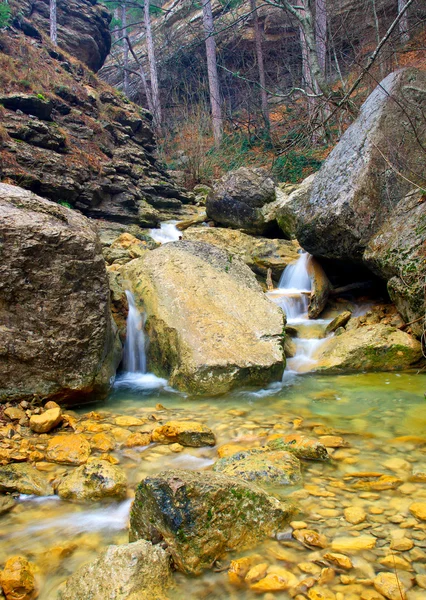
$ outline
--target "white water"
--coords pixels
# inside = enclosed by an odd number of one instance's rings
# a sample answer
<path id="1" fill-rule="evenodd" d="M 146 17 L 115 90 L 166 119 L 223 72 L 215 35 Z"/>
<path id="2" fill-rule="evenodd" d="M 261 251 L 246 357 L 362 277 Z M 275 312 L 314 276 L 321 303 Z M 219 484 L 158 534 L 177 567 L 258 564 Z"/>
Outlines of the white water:
<path id="1" fill-rule="evenodd" d="M 135 390 L 152 390 L 167 387 L 167 380 L 158 377 L 152 373 L 147 373 L 146 347 L 147 343 L 146 337 L 144 331 L 144 316 L 139 311 L 136 305 L 134 297 L 130 291 L 126 290 L 126 294 L 129 308 L 127 320 L 127 328 L 126 339 L 124 348 L 123 363 L 124 372 L 117 379 L 115 383 L 115 388 L 131 388 Z"/>
<path id="2" fill-rule="evenodd" d="M 182 235 L 181 231 L 177 229 L 176 224 L 179 221 L 170 221 L 168 222 L 164 222 L 160 224 L 160 228 L 152 229 L 150 231 L 150 235 L 154 241 L 162 244 L 179 240 Z"/>

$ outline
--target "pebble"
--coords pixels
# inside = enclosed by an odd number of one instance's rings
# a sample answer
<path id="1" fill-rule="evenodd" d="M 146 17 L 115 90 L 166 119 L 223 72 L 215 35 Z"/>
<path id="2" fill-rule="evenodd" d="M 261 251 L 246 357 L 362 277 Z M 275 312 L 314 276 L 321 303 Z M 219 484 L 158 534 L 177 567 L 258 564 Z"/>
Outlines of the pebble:
<path id="1" fill-rule="evenodd" d="M 34 567 L 25 557 L 19 556 L 15 556 L 7 560 L 3 571 L 0 574 L 0 583 L 7 600 L 33 600 L 37 595 L 36 582 L 34 574 Z"/>
<path id="2" fill-rule="evenodd" d="M 365 550 L 371 549 L 376 546 L 376 538 L 369 535 L 353 537 L 340 537 L 336 538 L 332 541 L 331 546 L 332 550 L 340 551 L 345 552 Z"/>
<path id="3" fill-rule="evenodd" d="M 309 546 L 324 548 L 328 546 L 328 541 L 325 535 L 319 533 L 313 530 L 305 529 L 295 530 L 293 533 L 293 537 L 303 544 Z"/>
<path id="4" fill-rule="evenodd" d="M 426 502 L 416 502 L 412 504 L 409 507 L 410 512 L 418 519 L 424 521 L 426 521 Z"/>
<path id="5" fill-rule="evenodd" d="M 386 568 L 398 571 L 400 570 L 407 571 L 412 571 L 413 569 L 410 563 L 405 559 L 395 554 L 392 554 L 378 560 L 379 563 Z"/>
<path id="6" fill-rule="evenodd" d="M 366 514 L 364 510 L 360 507 L 355 506 L 344 509 L 344 516 L 346 521 L 352 524 L 358 524 L 364 522 L 366 518 Z"/>
<path id="7" fill-rule="evenodd" d="M 374 580 L 374 586 L 376 590 L 389 600 L 406 600 L 406 593 L 403 585 L 398 576 L 393 573 L 380 572 Z"/>
<path id="8" fill-rule="evenodd" d="M 414 545 L 413 541 L 406 537 L 404 537 L 400 539 L 393 539 L 390 545 L 391 550 L 402 551 L 407 551 L 412 549 Z"/>
<path id="9" fill-rule="evenodd" d="M 9 407 L 4 410 L 4 415 L 9 419 L 12 421 L 19 421 L 22 419 L 26 419 L 26 414 L 22 409 L 15 407 Z"/>
<path id="10" fill-rule="evenodd" d="M 329 552 L 324 555 L 324 559 L 328 561 L 337 566 L 346 570 L 350 570 L 353 566 L 351 559 L 345 555 L 337 553 L 333 553 Z"/>

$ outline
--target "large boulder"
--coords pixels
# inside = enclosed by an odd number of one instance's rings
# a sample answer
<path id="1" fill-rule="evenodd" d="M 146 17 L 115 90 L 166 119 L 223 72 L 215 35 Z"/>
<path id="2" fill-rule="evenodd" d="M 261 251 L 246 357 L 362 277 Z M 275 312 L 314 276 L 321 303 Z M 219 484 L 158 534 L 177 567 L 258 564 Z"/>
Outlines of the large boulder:
<path id="1" fill-rule="evenodd" d="M 388 371 L 405 369 L 418 362 L 422 357 L 421 344 L 416 339 L 404 332 L 387 325 L 378 324 L 359 327 L 358 329 L 346 331 L 340 335 L 327 339 L 316 352 L 314 356 L 316 361 L 315 370 L 327 372 L 374 371 Z"/>
<path id="2" fill-rule="evenodd" d="M 132 261 L 123 267 L 123 278 L 127 278 L 139 305 L 147 315 L 146 328 L 150 341 L 148 356 L 152 368 L 163 375 L 168 375 L 171 386 L 195 394 L 222 394 L 237 386 L 263 385 L 281 378 L 285 364 L 283 348 L 284 315 L 280 308 L 267 299 L 250 269 L 237 259 L 217 247 L 199 242 L 181 241 L 167 244 L 146 254 L 143 258 Z"/>
<path id="3" fill-rule="evenodd" d="M 205 242 L 226 250 L 229 255 L 237 257 L 250 267 L 257 275 L 266 276 L 268 268 L 272 270 L 273 277 L 278 281 L 282 272 L 287 265 L 297 260 L 299 245 L 294 241 L 251 236 L 240 231 L 228 228 L 210 227 L 192 227 L 184 232 L 183 239 Z"/>
<path id="4" fill-rule="evenodd" d="M 138 486 L 130 517 L 130 540 L 147 539 L 156 544 L 160 543 L 165 544 L 177 569 L 189 574 L 198 574 L 205 568 L 211 567 L 216 560 L 222 557 L 230 550 L 241 550 L 251 547 L 278 531 L 286 524 L 291 513 L 289 506 L 270 496 L 260 488 L 237 478 L 209 472 L 179 471 L 165 471 L 155 476 L 147 478 Z"/>
<path id="5" fill-rule="evenodd" d="M 121 600 L 167 600 L 165 590 L 173 583 L 169 563 L 169 557 L 163 549 L 148 542 L 142 540 L 131 544 L 115 545 L 108 546 L 99 556 L 96 560 L 83 566 L 67 580 L 64 588 L 59 591 L 59 600 L 104 600 L 108 599 Z"/>
<path id="6" fill-rule="evenodd" d="M 426 194 L 421 190 L 414 190 L 409 193 L 398 205 L 377 233 L 370 241 L 364 254 L 364 261 L 376 274 L 386 280 L 389 294 L 406 323 L 412 323 L 411 327 L 414 334 L 418 336 L 422 334 L 424 325 L 425 307 L 426 249 L 425 243 L 426 237 Z"/>
<path id="7" fill-rule="evenodd" d="M 267 205 L 261 210 L 267 222 L 276 222 L 285 239 L 291 240 L 296 238 L 297 223 L 299 212 L 304 203 L 308 200 L 312 187 L 315 176 L 315 174 L 311 174 L 299 184 L 279 184 L 276 190 L 276 201 Z"/>
<path id="8" fill-rule="evenodd" d="M 67 500 L 79 502 L 96 501 L 108 498 L 122 499 L 126 497 L 127 485 L 127 480 L 125 472 L 119 467 L 111 464 L 105 460 L 96 460 L 81 466 L 66 474 L 59 483 L 56 491 L 60 498 Z"/>
<path id="9" fill-rule="evenodd" d="M 0 400 L 8 400 L 28 398 L 52 399 L 65 403 L 82 403 L 104 398 L 108 393 L 122 352 L 110 314 L 108 280 L 98 238 L 88 219 L 74 211 L 43 199 L 18 187 L 0 184 L 0 230 L 2 253 L 0 268 L 0 366 L 1 373 Z"/>
<path id="10" fill-rule="evenodd" d="M 28 495 L 47 496 L 53 495 L 54 491 L 47 476 L 39 471 L 33 466 L 23 463 L 17 463 L 0 467 L 0 492 L 16 493 Z"/>
<path id="11" fill-rule="evenodd" d="M 412 182 L 421 186 L 425 160 L 426 128 L 423 112 L 426 99 L 426 72 L 408 68 L 393 72 L 380 83 L 362 106 L 357 120 L 350 126 L 324 163 L 314 180 L 309 199 L 303 203 L 298 213 L 297 238 L 304 249 L 317 256 L 361 263 L 365 248 L 391 211 L 412 187 Z"/>
<path id="12" fill-rule="evenodd" d="M 243 230 L 248 233 L 261 235 L 267 231 L 268 225 L 262 213 L 262 207 L 276 200 L 274 180 L 263 169 L 242 167 L 225 175 L 214 185 L 213 192 L 207 197 L 206 208 L 208 218 L 224 226 Z"/>

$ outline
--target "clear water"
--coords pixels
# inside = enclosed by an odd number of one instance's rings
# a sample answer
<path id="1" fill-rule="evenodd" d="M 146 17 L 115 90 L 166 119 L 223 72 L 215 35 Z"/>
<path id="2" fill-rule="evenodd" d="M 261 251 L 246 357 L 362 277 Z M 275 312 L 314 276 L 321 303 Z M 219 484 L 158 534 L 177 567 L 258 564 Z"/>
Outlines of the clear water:
<path id="1" fill-rule="evenodd" d="M 407 507 L 414 501 L 426 501 L 426 484 L 410 482 L 411 470 L 425 468 L 426 430 L 426 375 L 412 373 L 368 374 L 360 373 L 356 375 L 325 377 L 311 375 L 287 377 L 285 384 L 277 384 L 266 390 L 241 390 L 220 398 L 189 398 L 165 388 L 156 388 L 149 393 L 118 387 L 107 402 L 93 409 L 79 410 L 78 419 L 113 424 L 117 414 L 163 421 L 171 419 L 195 419 L 211 427 L 217 437 L 218 446 L 230 442 L 251 447 L 261 445 L 268 434 L 298 430 L 316 436 L 327 434 L 342 436 L 349 446 L 335 450 L 331 463 L 303 463 L 303 486 L 273 491 L 290 498 L 299 506 L 298 520 L 304 520 L 310 528 L 324 534 L 329 542 L 338 537 L 359 534 L 377 535 L 377 548 L 350 555 L 358 566 L 354 573 L 362 581 L 385 569 L 377 562 L 386 555 L 392 537 L 401 533 L 413 540 L 418 553 L 426 552 L 426 534 L 424 526 L 414 525 Z M 126 543 L 129 501 L 119 504 L 80 506 L 53 499 L 20 499 L 18 507 L 0 519 L 0 563 L 15 553 L 24 554 L 38 565 L 42 582 L 41 600 L 54 600 L 58 585 L 82 564 L 92 559 L 108 543 Z M 188 448 L 175 455 L 168 446 L 151 446 L 129 449 L 121 448 L 113 453 L 126 471 L 131 489 L 145 476 L 169 468 L 183 468 L 209 471 L 217 457 L 217 448 Z M 238 589 L 229 584 L 226 571 L 216 573 L 210 571 L 200 578 L 187 578 L 177 574 L 172 599 L 252 599 L 260 597 L 244 587 Z M 268 563 L 289 567 L 301 581 L 307 576 L 298 565 L 320 560 L 326 550 L 309 549 L 294 540 L 280 542 L 269 540 L 255 549 Z M 372 471 L 400 477 L 403 483 L 396 489 L 375 492 L 361 491 L 352 486 L 351 473 Z M 362 590 L 373 589 L 368 583 L 348 585 L 342 585 L 338 574 L 324 586 L 331 594 L 342 593 L 345 600 L 360 598 Z M 345 506 L 362 506 L 368 515 L 362 529 L 345 521 L 342 511 Z M 425 560 L 410 560 L 410 552 L 403 553 L 414 565 L 415 573 L 425 573 Z M 276 558 L 277 549 L 285 549 L 293 560 L 285 564 Z M 414 585 L 408 600 L 420 600 L 424 591 Z M 391 470 L 388 460 L 397 458 L 403 461 L 399 470 Z M 45 465 L 52 474 L 58 474 L 65 469 L 58 465 Z M 274 594 L 280 600 L 289 598 L 285 591 Z M 133 431 L 144 430 L 143 426 L 129 428 Z M 402 514 L 402 523 L 392 522 Z M 65 555 L 62 561 L 56 558 L 62 551 Z"/>
<path id="2" fill-rule="evenodd" d="M 123 355 L 123 368 L 128 373 L 135 373 L 146 374 L 146 339 L 144 331 L 144 315 L 140 313 L 136 305 L 133 294 L 128 290 L 125 291 L 128 303 L 128 315 L 126 325 L 126 338 Z"/>

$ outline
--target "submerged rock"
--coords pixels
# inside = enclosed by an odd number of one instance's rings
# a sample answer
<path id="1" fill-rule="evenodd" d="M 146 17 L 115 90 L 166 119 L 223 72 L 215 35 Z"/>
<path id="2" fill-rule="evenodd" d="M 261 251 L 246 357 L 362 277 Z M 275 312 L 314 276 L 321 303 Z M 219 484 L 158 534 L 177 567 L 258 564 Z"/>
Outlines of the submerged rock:
<path id="1" fill-rule="evenodd" d="M 0 320 L 3 324 L 0 339 L 1 400 L 32 398 L 36 395 L 66 403 L 82 403 L 107 397 L 120 357 L 121 351 L 110 313 L 108 280 L 98 238 L 89 221 L 79 213 L 43 199 L 18 187 L 0 184 L 0 230 L 2 242 L 2 259 L 0 269 Z"/>
<path id="2" fill-rule="evenodd" d="M 205 568 L 211 567 L 215 561 L 231 550 L 241 550 L 254 546 L 260 541 L 282 528 L 287 522 L 291 513 L 289 506 L 270 496 L 257 486 L 222 474 L 176 470 L 163 472 L 155 476 L 147 478 L 138 486 L 130 517 L 130 540 L 147 539 L 155 543 L 164 543 L 172 557 L 175 567 L 179 570 L 189 574 L 198 574 Z"/>
<path id="3" fill-rule="evenodd" d="M 89 443 L 86 439 L 84 435 L 78 434 L 71 434 L 67 435 L 58 435 L 50 438 L 47 447 L 46 457 L 48 461 L 64 464 L 79 465 L 86 463 L 91 453 L 91 448 Z"/>
<path id="4" fill-rule="evenodd" d="M 4 569 L 0 573 L 0 585 L 6 597 L 6 600 L 34 600 L 38 595 L 38 591 L 34 571 L 35 573 L 34 565 L 28 561 L 24 556 L 15 556 L 7 560 Z"/>
<path id="5" fill-rule="evenodd" d="M 302 204 L 298 214 L 297 238 L 304 249 L 314 255 L 353 262 L 361 262 L 365 248 L 393 209 L 412 187 L 411 181 L 422 186 L 421 175 L 424 170 L 424 151 L 422 147 L 426 141 L 426 130 L 422 113 L 426 96 L 426 72 L 412 68 L 405 68 L 390 74 L 376 88 L 362 106 L 357 120 L 350 126 L 332 151 L 315 177 L 309 199 Z"/>
<path id="6" fill-rule="evenodd" d="M 207 427 L 197 422 L 189 421 L 188 422 L 170 421 L 161 426 L 154 429 L 152 433 L 152 441 L 157 443 L 168 444 L 178 443 L 184 446 L 196 447 L 209 446 L 214 446 L 216 442 L 213 432 Z"/>
<path id="7" fill-rule="evenodd" d="M 270 224 L 266 222 L 261 209 L 266 205 L 276 200 L 274 180 L 261 168 L 252 168 L 242 167 L 224 175 L 219 181 L 214 184 L 213 192 L 207 197 L 206 208 L 208 218 L 224 226 L 242 230 L 250 234 L 263 235 Z"/>
<path id="8" fill-rule="evenodd" d="M 422 357 L 421 344 L 413 337 L 399 330 L 389 326 L 380 324 L 361 327 L 355 330 L 346 331 L 340 335 L 326 340 L 317 351 L 314 357 L 316 361 L 315 369 L 319 371 L 336 372 L 343 372 L 364 370 L 373 371 L 389 371 L 407 368 L 419 361 Z"/>
<path id="9" fill-rule="evenodd" d="M 240 259 L 256 273 L 266 277 L 267 269 L 271 268 L 273 277 L 278 281 L 284 268 L 297 259 L 299 246 L 296 241 L 291 241 L 251 236 L 237 230 L 217 227 L 196 227 L 184 232 L 184 239 L 208 243 L 223 249 L 233 256 Z"/>
<path id="10" fill-rule="evenodd" d="M 171 585 L 172 581 L 168 555 L 161 547 L 153 545 L 146 541 L 142 540 L 129 544 L 125 544 L 117 546 L 113 545 L 107 547 L 96 560 L 82 567 L 68 579 L 64 587 L 59 593 L 59 600 L 104 600 L 108 599 L 121 600 L 167 600 L 165 590 Z"/>
<path id="11" fill-rule="evenodd" d="M 275 450 L 262 448 L 237 452 L 231 456 L 219 459 L 214 465 L 213 470 L 229 476 L 236 477 L 249 481 L 253 481 L 259 484 L 289 485 L 297 483 L 301 480 L 300 463 L 292 454 L 284 450 Z"/>
<path id="12" fill-rule="evenodd" d="M 0 492 L 17 492 L 21 494 L 44 496 L 53 495 L 54 491 L 47 477 L 33 466 L 23 463 L 18 463 L 0 467 Z"/>
<path id="13" fill-rule="evenodd" d="M 146 328 L 150 341 L 148 356 L 151 368 L 161 374 L 168 374 L 171 386 L 195 394 L 222 394 L 237 386 L 263 385 L 281 378 L 284 368 L 283 341 L 285 318 L 281 309 L 267 299 L 255 277 L 248 267 L 219 248 L 199 242 L 181 241 L 167 244 L 124 266 L 123 277 L 128 279 L 136 299 L 147 315 Z"/>
<path id="14" fill-rule="evenodd" d="M 85 465 L 81 466 L 67 474 L 60 482 L 57 488 L 57 493 L 62 499 L 82 502 L 89 501 L 96 501 L 108 498 L 122 499 L 126 497 L 127 485 L 126 475 L 122 469 L 104 460 L 96 460 Z"/>
<path id="15" fill-rule="evenodd" d="M 298 458 L 312 460 L 327 460 L 329 457 L 327 449 L 319 440 L 298 433 L 284 435 L 276 434 L 268 441 L 267 446 L 272 449 L 281 450 L 285 450 L 293 454 Z"/>

